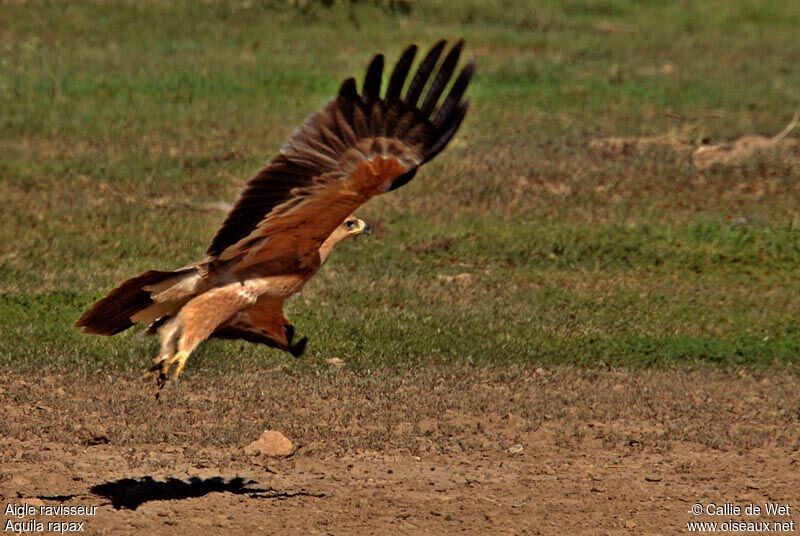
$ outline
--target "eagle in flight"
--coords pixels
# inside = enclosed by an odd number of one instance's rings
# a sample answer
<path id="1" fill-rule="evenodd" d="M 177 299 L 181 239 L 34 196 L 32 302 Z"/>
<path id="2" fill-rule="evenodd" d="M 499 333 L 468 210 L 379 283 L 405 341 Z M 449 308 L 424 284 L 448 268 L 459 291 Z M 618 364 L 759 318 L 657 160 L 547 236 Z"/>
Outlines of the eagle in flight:
<path id="1" fill-rule="evenodd" d="M 160 335 L 160 351 L 151 370 L 160 386 L 179 377 L 191 352 L 208 337 L 248 340 L 284 350 L 298 358 L 304 351 L 308 338 L 297 339 L 294 327 L 282 311 L 285 301 L 300 290 L 328 258 L 336 246 L 347 238 L 370 233 L 369 225 L 352 214 L 372 197 L 394 190 L 411 181 L 419 167 L 436 156 L 455 135 L 469 107 L 464 95 L 475 68 L 474 58 L 465 65 L 451 84 L 464 44 L 460 40 L 443 56 L 447 42 L 439 41 L 424 57 L 406 85 L 417 50 L 414 44 L 406 49 L 398 61 L 381 96 L 384 56 L 376 55 L 368 66 L 360 94 L 353 77 L 344 81 L 335 97 L 294 132 L 273 159 L 249 181 L 208 248 L 206 259 L 173 271 L 148 271 L 124 282 L 89 308 L 75 323 L 91 334 L 114 335 L 138 323 L 148 323 L 147 333 Z"/>

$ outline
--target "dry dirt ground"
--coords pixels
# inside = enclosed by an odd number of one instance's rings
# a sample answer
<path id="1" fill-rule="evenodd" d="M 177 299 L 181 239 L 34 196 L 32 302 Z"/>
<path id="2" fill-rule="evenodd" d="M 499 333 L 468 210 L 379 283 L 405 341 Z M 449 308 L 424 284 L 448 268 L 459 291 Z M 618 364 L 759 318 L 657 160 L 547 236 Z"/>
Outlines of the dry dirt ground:
<path id="1" fill-rule="evenodd" d="M 36 511 L 27 517 L 4 517 L 19 522 L 83 521 L 84 533 L 107 534 L 414 534 L 686 534 L 688 520 L 785 521 L 800 525 L 800 396 L 796 372 L 522 370 L 499 372 L 480 369 L 353 372 L 345 368 L 298 372 L 290 368 L 225 374 L 192 370 L 155 402 L 151 386 L 132 374 L 0 373 L 1 421 L 0 495 L 3 507 L 26 504 Z M 299 446 L 289 458 L 275 459 L 245 454 L 243 447 L 267 429 L 279 429 Z M 691 515 L 693 503 L 744 506 L 768 502 L 791 506 L 788 515 Z M 41 505 L 97 506 L 95 515 L 42 515 Z"/>

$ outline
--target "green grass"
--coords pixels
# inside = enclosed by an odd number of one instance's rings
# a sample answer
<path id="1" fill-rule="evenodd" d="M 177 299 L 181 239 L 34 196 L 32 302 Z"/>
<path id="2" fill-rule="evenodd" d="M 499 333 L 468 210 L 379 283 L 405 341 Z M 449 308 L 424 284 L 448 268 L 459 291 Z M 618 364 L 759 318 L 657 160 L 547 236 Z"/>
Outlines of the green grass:
<path id="1" fill-rule="evenodd" d="M 800 192 L 798 159 L 762 158 L 741 166 L 699 173 L 685 155 L 657 149 L 612 156 L 587 147 L 593 137 L 683 133 L 694 141 L 732 139 L 747 133 L 778 133 L 800 106 L 799 6 L 778 2 L 646 2 L 586 0 L 566 2 L 443 1 L 331 2 L 154 2 L 39 2 L 0 4 L 0 179 L 3 196 L 0 232 L 0 367 L 23 370 L 41 367 L 142 368 L 155 345 L 131 332 L 111 339 L 83 336 L 70 326 L 80 312 L 117 282 L 145 269 L 176 267 L 200 257 L 224 215 L 183 206 L 234 200 L 242 181 L 260 167 L 299 122 L 333 95 L 343 77 L 361 73 L 372 54 L 381 51 L 392 61 L 409 41 L 426 46 L 439 37 L 464 37 L 478 60 L 478 74 L 470 91 L 473 107 L 459 137 L 406 188 L 374 201 L 359 212 L 379 229 L 374 238 L 346 244 L 287 310 L 301 332 L 312 339 L 306 364 L 335 355 L 360 368 L 466 363 L 480 365 L 529 364 L 597 366 L 791 366 L 800 364 Z M 270 366 L 286 359 L 275 351 L 249 344 L 213 341 L 198 351 L 192 367 Z M 472 278 L 462 284 L 446 279 L 464 272 Z"/>

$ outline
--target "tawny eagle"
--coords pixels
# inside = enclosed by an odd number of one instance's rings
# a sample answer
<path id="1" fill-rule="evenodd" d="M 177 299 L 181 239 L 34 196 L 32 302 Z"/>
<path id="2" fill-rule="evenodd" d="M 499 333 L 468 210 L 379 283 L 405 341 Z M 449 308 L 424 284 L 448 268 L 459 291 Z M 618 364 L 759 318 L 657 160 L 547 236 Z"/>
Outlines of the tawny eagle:
<path id="1" fill-rule="evenodd" d="M 296 340 L 294 328 L 282 311 L 284 302 L 303 287 L 344 239 L 369 232 L 369 225 L 351 214 L 370 198 L 401 187 L 413 178 L 419 167 L 436 156 L 448 144 L 460 126 L 469 107 L 464 95 L 474 71 L 474 60 L 469 61 L 451 84 L 463 46 L 460 40 L 443 56 L 447 42 L 440 41 L 424 56 L 410 82 L 406 84 L 418 48 L 413 44 L 403 52 L 390 76 L 385 93 L 381 95 L 384 58 L 379 54 L 369 63 L 360 94 L 353 77 L 344 81 L 337 95 L 293 133 L 275 157 L 249 181 L 208 248 L 206 259 L 173 271 L 148 271 L 124 282 L 91 307 L 75 323 L 91 334 L 114 335 L 138 323 L 149 323 L 147 333 L 159 333 L 161 348 L 152 371 L 157 374 L 159 386 L 180 375 L 191 352 L 208 337 L 248 340 L 279 348 L 297 357 L 305 350 L 307 338 Z"/>

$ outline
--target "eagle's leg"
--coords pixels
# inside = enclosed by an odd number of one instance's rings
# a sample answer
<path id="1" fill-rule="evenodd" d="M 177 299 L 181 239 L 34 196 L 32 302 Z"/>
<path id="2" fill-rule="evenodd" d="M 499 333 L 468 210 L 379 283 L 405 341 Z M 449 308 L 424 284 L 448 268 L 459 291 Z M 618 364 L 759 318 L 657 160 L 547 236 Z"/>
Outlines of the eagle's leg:
<path id="1" fill-rule="evenodd" d="M 162 349 L 158 357 L 154 358 L 154 365 L 149 371 L 156 374 L 158 388 L 162 389 L 170 380 L 174 381 L 179 378 L 192 352 L 203 339 L 199 340 L 186 336 L 180 318 L 175 318 L 175 327 L 166 330 L 162 336 Z"/>
<path id="2" fill-rule="evenodd" d="M 176 316 L 159 329 L 162 345 L 162 351 L 156 359 L 152 370 L 158 373 L 157 382 L 160 389 L 168 382 L 178 380 L 190 355 L 198 345 L 241 309 L 254 303 L 256 297 L 242 290 L 244 285 L 236 283 L 213 289 L 190 300 L 179 312 Z M 174 365 L 174 370 L 170 373 Z"/>
<path id="3" fill-rule="evenodd" d="M 155 376 L 160 390 L 167 383 L 169 370 L 176 354 L 182 326 L 178 318 L 173 317 L 159 327 L 157 331 L 160 339 L 160 350 L 158 355 L 153 360 L 153 365 L 144 376 L 149 377 Z"/>
<path id="4" fill-rule="evenodd" d="M 290 324 L 284 324 L 284 330 L 287 343 L 284 349 L 290 353 L 293 357 L 298 358 L 302 356 L 305 350 L 308 340 L 306 336 L 296 342 L 294 342 L 294 337 L 296 333 L 296 330 L 294 326 Z"/>
<path id="5" fill-rule="evenodd" d="M 164 352 L 156 359 L 156 363 L 152 370 L 158 370 L 157 382 L 159 389 L 163 388 L 169 381 L 176 381 L 180 376 L 187 363 L 189 357 L 193 350 L 208 336 L 203 333 L 199 333 L 196 331 L 189 331 L 184 328 L 180 316 L 176 320 L 181 323 L 180 328 L 177 334 L 173 335 L 174 341 L 168 345 L 168 352 Z"/>
<path id="6" fill-rule="evenodd" d="M 171 378 L 173 381 L 178 379 L 182 372 L 190 355 L 190 351 L 179 351 L 171 357 L 169 361 L 168 368 L 172 368 L 170 367 L 175 364 L 175 368 L 172 374 Z"/>
<path id="7" fill-rule="evenodd" d="M 170 380 L 177 380 L 186 364 L 190 353 L 186 351 L 178 351 L 173 354 L 167 355 L 160 355 L 154 359 L 155 363 L 149 370 L 148 375 L 155 375 L 159 390 L 163 388 Z M 170 376 L 170 370 L 174 364 L 176 366 Z"/>

